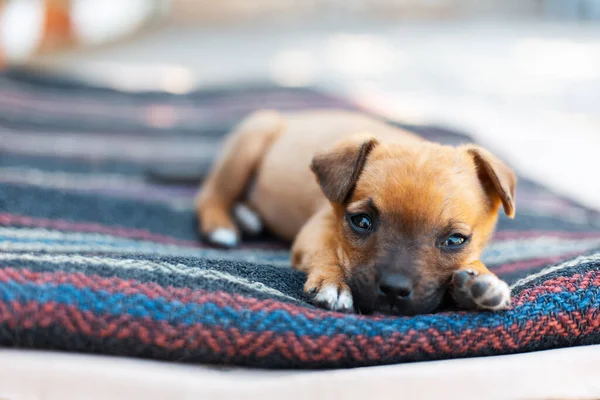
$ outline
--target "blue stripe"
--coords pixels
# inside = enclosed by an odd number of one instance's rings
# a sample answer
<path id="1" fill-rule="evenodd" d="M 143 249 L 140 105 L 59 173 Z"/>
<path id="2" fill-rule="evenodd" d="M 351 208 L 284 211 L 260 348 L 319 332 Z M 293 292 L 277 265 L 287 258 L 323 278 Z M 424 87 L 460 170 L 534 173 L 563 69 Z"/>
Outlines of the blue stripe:
<path id="1" fill-rule="evenodd" d="M 193 324 L 197 323 L 225 328 L 235 327 L 244 331 L 272 331 L 279 334 L 292 331 L 297 335 L 314 337 L 339 334 L 356 335 L 364 335 L 368 337 L 398 333 L 406 334 L 410 331 L 426 331 L 431 328 L 441 331 L 463 332 L 468 329 L 507 327 L 515 323 L 524 324 L 537 317 L 577 311 L 584 313 L 588 310 L 600 308 L 600 287 L 591 287 L 573 292 L 564 292 L 540 296 L 533 301 L 506 312 L 499 313 L 481 312 L 454 314 L 423 315 L 409 318 L 391 317 L 380 320 L 361 318 L 354 315 L 308 318 L 302 314 L 292 315 L 283 310 L 261 311 L 236 310 L 230 307 L 222 307 L 210 302 L 201 304 L 185 303 L 178 301 L 168 301 L 163 298 L 152 299 L 142 294 L 128 295 L 122 293 L 112 294 L 105 291 L 96 291 L 85 288 L 81 289 L 69 284 L 44 284 L 40 285 L 29 283 L 22 284 L 12 281 L 0 284 L 0 301 L 7 302 L 17 301 L 22 302 L 55 303 L 75 306 L 82 311 L 88 311 L 97 314 L 130 315 L 136 318 L 148 318 L 173 324 Z"/>

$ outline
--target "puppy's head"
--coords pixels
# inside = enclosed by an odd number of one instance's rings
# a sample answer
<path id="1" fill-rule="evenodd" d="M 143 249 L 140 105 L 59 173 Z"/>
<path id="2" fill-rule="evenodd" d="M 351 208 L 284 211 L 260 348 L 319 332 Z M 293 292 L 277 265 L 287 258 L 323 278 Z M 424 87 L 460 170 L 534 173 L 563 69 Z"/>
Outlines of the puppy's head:
<path id="1" fill-rule="evenodd" d="M 500 206 L 511 219 L 515 212 L 514 195 L 516 178 L 512 170 L 486 150 L 474 145 L 454 147 L 425 142 L 407 145 L 397 144 L 381 144 L 368 135 L 357 135 L 337 144 L 333 149 L 315 155 L 311 167 L 324 193 L 331 203 L 337 219 L 336 238 L 338 258 L 353 292 L 355 305 L 359 311 L 366 313 L 374 311 L 407 315 L 430 312 L 440 305 L 453 272 L 478 259 L 496 224 Z"/>

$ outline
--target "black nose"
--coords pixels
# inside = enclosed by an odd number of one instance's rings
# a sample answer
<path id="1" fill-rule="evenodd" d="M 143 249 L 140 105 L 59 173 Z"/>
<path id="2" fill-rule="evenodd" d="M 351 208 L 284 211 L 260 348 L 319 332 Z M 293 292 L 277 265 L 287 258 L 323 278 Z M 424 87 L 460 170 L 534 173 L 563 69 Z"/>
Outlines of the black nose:
<path id="1" fill-rule="evenodd" d="M 412 282 L 408 278 L 403 275 L 399 274 L 386 274 L 381 277 L 379 284 L 379 288 L 386 296 L 391 297 L 398 298 L 396 297 L 404 298 L 409 297 L 411 293 L 412 289 Z"/>

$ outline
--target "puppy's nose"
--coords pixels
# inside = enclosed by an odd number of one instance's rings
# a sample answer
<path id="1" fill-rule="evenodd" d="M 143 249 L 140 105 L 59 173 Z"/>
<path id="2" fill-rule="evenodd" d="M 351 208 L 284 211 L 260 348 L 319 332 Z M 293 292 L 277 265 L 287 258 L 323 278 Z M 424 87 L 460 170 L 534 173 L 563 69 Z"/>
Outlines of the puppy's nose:
<path id="1" fill-rule="evenodd" d="M 405 276 L 401 274 L 386 274 L 381 277 L 379 284 L 379 288 L 386 296 L 396 298 L 405 298 L 410 296 L 412 289 L 412 282 Z"/>

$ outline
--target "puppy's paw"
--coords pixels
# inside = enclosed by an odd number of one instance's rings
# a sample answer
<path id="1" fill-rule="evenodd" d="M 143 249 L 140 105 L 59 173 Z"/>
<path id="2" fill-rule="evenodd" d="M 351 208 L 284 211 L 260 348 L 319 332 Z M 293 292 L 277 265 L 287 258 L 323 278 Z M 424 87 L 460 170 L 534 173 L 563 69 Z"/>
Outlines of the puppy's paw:
<path id="1" fill-rule="evenodd" d="M 234 230 L 225 228 L 218 228 L 206 236 L 210 243 L 217 246 L 226 248 L 230 248 L 234 247 L 238 245 L 239 239 L 237 234 Z"/>
<path id="2" fill-rule="evenodd" d="M 239 203 L 234 206 L 233 210 L 233 214 L 240 228 L 246 233 L 252 235 L 256 235 L 260 234 L 263 229 L 263 225 L 261 220 L 257 213 L 255 212 L 245 204 Z"/>
<path id="3" fill-rule="evenodd" d="M 311 274 L 306 283 L 304 289 L 312 298 L 312 302 L 319 306 L 335 311 L 348 312 L 353 312 L 353 298 L 350 288 L 345 283 L 322 277 L 316 277 Z"/>
<path id="4" fill-rule="evenodd" d="M 353 300 L 351 292 L 348 286 L 344 284 L 339 286 L 332 284 L 325 284 L 319 289 L 315 288 L 311 289 L 311 294 L 313 294 L 313 302 L 318 305 L 334 311 L 349 312 L 353 312 Z"/>
<path id="5" fill-rule="evenodd" d="M 237 246 L 239 242 L 239 230 L 232 219 L 228 209 L 221 204 L 213 200 L 208 201 L 200 197 L 197 201 L 196 210 L 198 217 L 198 229 L 202 238 L 211 244 L 219 247 L 230 248 Z"/>
<path id="6" fill-rule="evenodd" d="M 454 273 L 452 284 L 452 294 L 458 306 L 467 309 L 479 309 L 496 311 L 508 309 L 510 305 L 510 289 L 506 283 L 492 274 L 479 274 L 473 270 L 460 270 Z"/>

